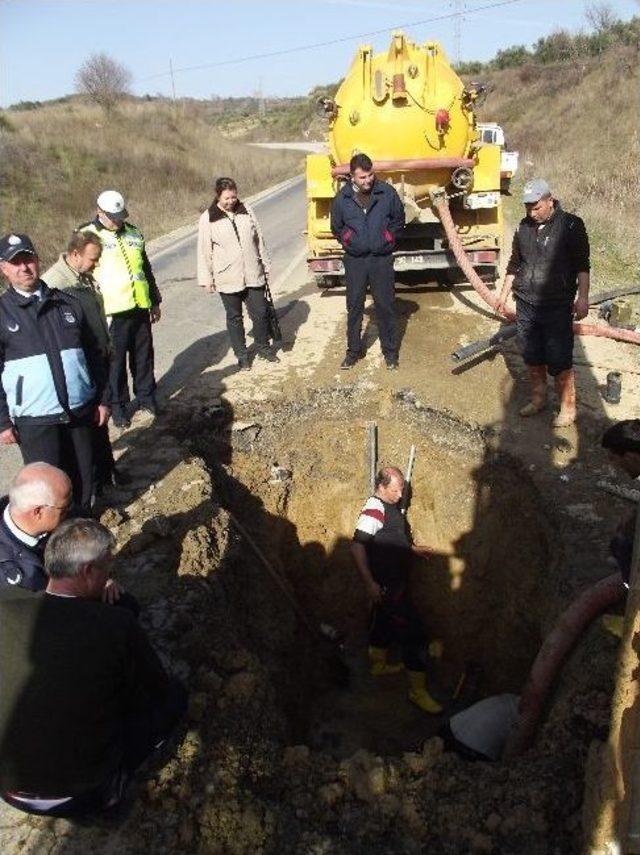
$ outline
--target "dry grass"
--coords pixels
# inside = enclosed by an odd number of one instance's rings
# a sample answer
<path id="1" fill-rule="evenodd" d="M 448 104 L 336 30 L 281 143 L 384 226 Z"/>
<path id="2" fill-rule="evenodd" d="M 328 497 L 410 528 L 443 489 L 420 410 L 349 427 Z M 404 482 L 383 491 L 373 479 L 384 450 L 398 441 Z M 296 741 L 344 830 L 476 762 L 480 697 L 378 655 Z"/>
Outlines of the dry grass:
<path id="1" fill-rule="evenodd" d="M 76 99 L 68 103 L 48 105 L 32 111 L 3 113 L 0 127 L 2 158 L 0 177 L 0 234 L 8 230 L 25 231 L 33 237 L 45 265 L 54 260 L 74 227 L 93 216 L 96 195 L 105 188 L 118 187 L 127 199 L 132 221 L 139 225 L 148 239 L 195 220 L 203 208 L 210 203 L 214 176 L 234 175 L 244 197 L 303 170 L 302 156 L 293 152 L 275 152 L 251 148 L 223 139 L 204 118 L 197 104 L 177 105 L 134 102 L 123 105 L 115 116 L 107 117 L 101 110 Z"/>
<path id="2" fill-rule="evenodd" d="M 510 146 L 520 151 L 520 185 L 527 177 L 540 176 L 547 178 L 563 206 L 584 218 L 591 238 L 594 290 L 601 290 L 638 281 L 638 252 L 637 229 L 640 194 L 640 141 L 638 133 L 638 77 L 637 54 L 634 48 L 614 48 L 597 60 L 574 61 L 551 66 L 525 66 L 494 73 L 488 78 L 494 88 L 483 111 L 483 119 L 500 121 L 505 128 Z M 514 217 L 521 214 L 521 205 L 512 205 Z"/>

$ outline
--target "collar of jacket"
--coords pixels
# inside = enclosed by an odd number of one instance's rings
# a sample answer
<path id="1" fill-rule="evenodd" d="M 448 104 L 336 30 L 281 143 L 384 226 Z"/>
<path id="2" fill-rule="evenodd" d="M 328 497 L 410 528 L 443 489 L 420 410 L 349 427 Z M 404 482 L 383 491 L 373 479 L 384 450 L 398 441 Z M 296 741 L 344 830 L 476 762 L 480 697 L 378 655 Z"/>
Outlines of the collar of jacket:
<path id="1" fill-rule="evenodd" d="M 46 302 L 56 296 L 60 292 L 56 289 L 52 289 L 48 287 L 48 285 L 40 278 L 38 287 L 40 288 L 41 298 L 39 301 L 39 306 L 42 306 Z M 13 287 L 9 287 L 6 293 L 18 307 L 23 307 L 31 305 L 32 301 L 32 297 L 25 297 L 17 292 Z"/>
<path id="2" fill-rule="evenodd" d="M 122 221 L 122 222 L 118 229 L 114 230 L 109 229 L 102 223 L 98 217 L 91 221 L 91 222 L 96 228 L 99 231 L 103 230 L 110 231 L 115 234 L 119 234 L 123 232 L 128 224 L 129 225 L 128 221 Z M 78 228 L 82 230 L 82 225 Z"/>
<path id="3" fill-rule="evenodd" d="M 227 218 L 227 213 L 220 208 L 214 201 L 208 210 L 209 214 L 209 222 L 214 222 L 222 219 Z M 236 206 L 233 211 L 234 214 L 248 214 L 247 209 L 242 201 L 238 200 Z"/>
<path id="4" fill-rule="evenodd" d="M 531 225 L 537 227 L 540 225 L 550 225 L 563 210 L 559 201 L 554 198 L 554 208 L 552 214 L 548 220 L 544 223 L 538 223 L 532 219 L 528 214 L 524 219 Z"/>
<path id="5" fill-rule="evenodd" d="M 385 183 L 376 178 L 371 190 L 371 194 L 379 195 L 384 193 L 385 191 L 384 185 Z M 345 183 L 345 184 L 341 192 L 343 196 L 350 198 L 354 198 L 354 190 L 350 180 Z"/>

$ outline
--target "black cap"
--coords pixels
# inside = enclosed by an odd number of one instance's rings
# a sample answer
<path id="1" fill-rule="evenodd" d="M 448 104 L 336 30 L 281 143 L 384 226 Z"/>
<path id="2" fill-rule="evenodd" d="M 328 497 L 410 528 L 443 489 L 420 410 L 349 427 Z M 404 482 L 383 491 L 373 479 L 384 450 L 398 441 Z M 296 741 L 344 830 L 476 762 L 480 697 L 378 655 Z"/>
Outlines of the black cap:
<path id="1" fill-rule="evenodd" d="M 34 245 L 28 236 L 24 234 L 10 233 L 0 238 L 0 261 L 9 261 L 17 255 L 21 253 L 28 253 L 35 256 L 37 255 Z"/>

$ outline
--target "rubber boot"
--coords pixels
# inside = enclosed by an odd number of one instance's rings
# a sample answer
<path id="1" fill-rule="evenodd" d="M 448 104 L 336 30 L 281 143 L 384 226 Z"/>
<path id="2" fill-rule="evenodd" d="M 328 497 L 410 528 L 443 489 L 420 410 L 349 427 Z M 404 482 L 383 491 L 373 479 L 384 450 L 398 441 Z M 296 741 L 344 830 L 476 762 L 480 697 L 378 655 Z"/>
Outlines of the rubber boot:
<path id="1" fill-rule="evenodd" d="M 547 401 L 547 372 L 546 365 L 540 365 L 536 366 L 528 366 L 531 401 L 519 411 L 519 416 L 526 417 L 532 416 L 540 412 L 546 407 Z"/>
<path id="2" fill-rule="evenodd" d="M 432 697 L 427 690 L 426 685 L 426 674 L 422 671 L 409 671 L 408 669 L 407 673 L 409 681 L 409 691 L 408 696 L 410 701 L 416 705 L 425 712 L 431 714 L 439 714 L 442 710 L 442 706 L 436 701 Z"/>
<path id="3" fill-rule="evenodd" d="M 560 410 L 552 425 L 557 428 L 563 428 L 571 426 L 575 422 L 576 416 L 576 397 L 575 374 L 573 369 L 569 369 L 560 373 L 555 379 L 556 385 L 556 389 L 560 403 Z"/>
<path id="4" fill-rule="evenodd" d="M 370 646 L 368 650 L 370 662 L 370 672 L 372 676 L 383 676 L 398 673 L 404 669 L 404 665 L 401 662 L 396 664 L 388 663 L 387 658 L 388 653 L 387 649 L 374 647 Z"/>
<path id="5" fill-rule="evenodd" d="M 624 623 L 624 615 L 606 614 L 602 616 L 601 621 L 605 629 L 617 638 L 622 638 Z"/>

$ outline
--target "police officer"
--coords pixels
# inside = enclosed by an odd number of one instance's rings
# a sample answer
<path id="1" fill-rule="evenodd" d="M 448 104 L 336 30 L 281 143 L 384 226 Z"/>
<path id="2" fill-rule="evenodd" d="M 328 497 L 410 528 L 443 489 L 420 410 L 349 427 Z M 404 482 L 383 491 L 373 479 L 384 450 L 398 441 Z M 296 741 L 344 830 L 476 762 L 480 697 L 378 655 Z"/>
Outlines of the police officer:
<path id="1" fill-rule="evenodd" d="M 535 179 L 525 184 L 523 196 L 526 213 L 514 235 L 512 251 L 503 287 L 497 305 L 497 310 L 503 312 L 512 288 L 515 298 L 517 327 L 525 364 L 528 368 L 531 393 L 531 401 L 519 411 L 522 417 L 532 416 L 544 409 L 547 402 L 547 373 L 554 378 L 560 403 L 560 410 L 553 427 L 564 428 L 573 424 L 576 417 L 576 392 L 573 365 L 573 319 L 580 320 L 588 315 L 590 276 L 589 240 L 582 219 L 563 210 L 552 194 L 548 183 L 542 179 Z"/>
<path id="2" fill-rule="evenodd" d="M 97 198 L 97 212 L 94 220 L 79 227 L 81 231 L 91 231 L 98 235 L 102 244 L 102 255 L 94 271 L 104 302 L 105 313 L 110 319 L 110 330 L 113 346 L 110 374 L 110 382 L 114 424 L 119 427 L 129 427 L 128 405 L 130 400 L 127 376 L 127 360 L 131 369 L 134 393 L 140 410 L 156 415 L 154 360 L 151 325 L 161 319 L 160 296 L 145 248 L 144 237 L 138 228 L 127 221 L 128 214 L 123 196 L 117 190 L 106 190 Z"/>
<path id="3" fill-rule="evenodd" d="M 49 287 L 40 277 L 39 259 L 28 235 L 11 233 L 0 238 L 0 270 L 11 285 L 0 298 L 0 444 L 19 444 L 24 463 L 43 461 L 63 469 L 73 480 L 75 502 L 83 512 L 89 512 L 93 490 L 93 462 L 92 435 L 94 425 L 105 425 L 109 418 L 108 385 L 104 362 L 80 304 L 73 296 Z"/>

